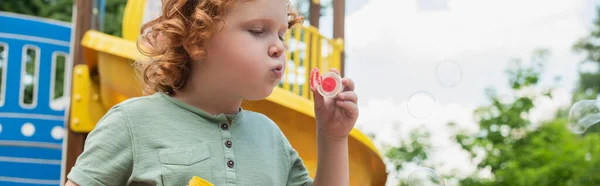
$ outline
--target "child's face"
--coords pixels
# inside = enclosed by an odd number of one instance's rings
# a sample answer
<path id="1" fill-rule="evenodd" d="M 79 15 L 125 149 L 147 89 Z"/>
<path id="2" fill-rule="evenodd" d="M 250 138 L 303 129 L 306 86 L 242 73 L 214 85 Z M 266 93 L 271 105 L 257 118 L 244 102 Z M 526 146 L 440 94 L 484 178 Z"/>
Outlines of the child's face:
<path id="1" fill-rule="evenodd" d="M 206 43 L 205 47 L 207 54 L 202 68 L 218 76 L 221 88 L 246 100 L 256 100 L 263 99 L 270 95 L 273 89 L 281 79 L 285 66 L 285 51 L 282 39 L 288 27 L 287 9 L 288 5 L 286 0 L 252 0 L 250 1 L 240 1 L 232 5 L 228 10 L 225 16 L 221 31 L 216 33 L 212 39 Z"/>

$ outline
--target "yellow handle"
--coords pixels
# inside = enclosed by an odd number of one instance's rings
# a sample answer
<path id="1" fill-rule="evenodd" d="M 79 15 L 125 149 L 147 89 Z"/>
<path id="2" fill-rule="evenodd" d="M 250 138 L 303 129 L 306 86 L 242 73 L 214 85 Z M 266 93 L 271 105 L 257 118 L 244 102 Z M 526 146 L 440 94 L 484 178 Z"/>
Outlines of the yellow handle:
<path id="1" fill-rule="evenodd" d="M 189 181 L 188 185 L 191 186 L 214 186 L 213 184 L 199 177 L 195 176 L 193 176 L 193 178 Z"/>

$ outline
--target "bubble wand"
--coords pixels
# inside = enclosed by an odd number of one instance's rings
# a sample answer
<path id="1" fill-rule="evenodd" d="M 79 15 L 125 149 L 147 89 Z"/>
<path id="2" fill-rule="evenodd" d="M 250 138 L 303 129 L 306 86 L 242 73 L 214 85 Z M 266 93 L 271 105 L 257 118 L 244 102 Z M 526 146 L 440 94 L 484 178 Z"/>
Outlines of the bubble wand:
<path id="1" fill-rule="evenodd" d="M 327 72 L 320 76 L 320 72 L 318 68 L 314 68 L 311 72 L 310 79 L 309 83 L 312 88 L 316 88 L 321 95 L 325 97 L 329 97 L 334 98 L 343 90 L 342 82 L 342 78 L 337 74 L 332 72 Z"/>

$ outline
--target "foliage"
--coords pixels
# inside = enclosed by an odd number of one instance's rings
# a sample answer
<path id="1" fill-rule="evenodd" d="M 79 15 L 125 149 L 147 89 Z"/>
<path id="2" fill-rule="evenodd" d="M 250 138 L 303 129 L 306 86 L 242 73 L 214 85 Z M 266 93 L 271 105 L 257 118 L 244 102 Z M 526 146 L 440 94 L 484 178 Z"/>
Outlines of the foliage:
<path id="1" fill-rule="evenodd" d="M 73 5 L 74 0 L 0 0 L 0 11 L 10 12 L 40 17 L 48 18 L 61 21 L 70 22 L 72 21 Z M 122 18 L 127 0 L 106 0 L 104 23 L 102 31 L 110 35 L 121 36 Z"/>
<path id="2" fill-rule="evenodd" d="M 519 95 L 518 92 L 526 88 L 537 88 L 538 81 L 543 67 L 543 63 L 548 56 L 548 52 L 544 50 L 535 51 L 532 60 L 532 66 L 526 67 L 518 65 L 513 69 L 508 69 L 509 80 L 515 94 L 510 101 L 502 101 L 497 95 L 490 95 L 492 104 L 479 108 L 475 112 L 481 130 L 475 136 L 462 134 L 456 135 L 456 140 L 466 150 L 470 152 L 473 157 L 477 157 L 477 151 L 484 151 L 483 159 L 478 165 L 479 170 L 488 169 L 492 172 L 493 178 L 480 178 L 473 176 L 461 181 L 461 185 L 499 185 L 512 185 L 516 186 L 537 185 L 592 185 L 600 183 L 600 174 L 593 174 L 599 170 L 600 162 L 597 157 L 600 153 L 600 146 L 594 145 L 600 138 L 597 134 L 578 136 L 567 130 L 566 125 L 568 118 L 560 117 L 534 126 L 527 116 L 534 107 L 535 100 L 545 97 L 552 97 L 551 91 L 533 95 Z M 472 139 L 472 143 L 468 139 Z"/>
<path id="3" fill-rule="evenodd" d="M 71 22 L 72 12 L 73 0 L 0 0 L 0 11 L 4 11 L 35 16 L 39 17 L 43 17 L 67 22 Z"/>
<path id="4" fill-rule="evenodd" d="M 310 9 L 310 1 L 312 0 L 296 0 L 294 5 L 293 6 L 300 14 L 304 16 L 304 21 L 308 23 L 310 22 L 310 13 L 309 15 Z M 321 0 L 320 9 L 320 15 L 321 17 L 325 16 L 327 12 L 326 10 L 333 7 L 333 0 L 326 3 Z"/>
<path id="5" fill-rule="evenodd" d="M 459 185 L 470 186 L 527 186 L 531 185 L 544 186 L 554 186 L 589 185 L 600 184 L 600 136 L 596 133 L 579 136 L 572 133 L 566 129 L 567 118 L 562 115 L 558 115 L 553 120 L 544 122 L 536 125 L 529 120 L 528 116 L 531 110 L 535 108 L 535 99 L 552 98 L 551 89 L 532 94 L 523 93 L 532 90 L 539 90 L 538 83 L 542 73 L 544 61 L 549 57 L 549 50 L 536 50 L 533 55 L 530 65 L 523 65 L 520 60 L 514 60 L 512 68 L 507 69 L 508 83 L 514 93 L 509 97 L 499 97 L 492 88 L 487 90 L 489 104 L 481 106 L 474 111 L 474 115 L 479 126 L 479 131 L 474 134 L 460 133 L 456 134 L 455 139 L 458 144 L 471 155 L 473 161 L 480 160 L 477 164 L 478 170 L 471 175 L 459 181 Z M 386 156 L 398 171 L 406 164 L 411 163 L 422 165 L 428 157 L 428 142 L 411 137 L 410 141 L 403 141 L 400 146 L 391 148 L 387 151 Z M 479 172 L 491 171 L 491 177 L 480 177 Z M 406 178 L 401 178 L 401 185 L 406 185 Z M 445 175 L 451 177 L 455 175 Z"/>
<path id="6" fill-rule="evenodd" d="M 431 148 L 429 141 L 430 134 L 427 132 L 416 129 L 410 132 L 410 140 L 402 141 L 399 146 L 390 148 L 386 153 L 385 156 L 389 158 L 395 166 L 395 169 L 398 170 L 402 169 L 407 162 L 414 163 L 420 165 L 424 165 L 429 156 L 427 150 Z M 404 160 L 410 160 L 408 161 L 402 161 Z"/>
<path id="7" fill-rule="evenodd" d="M 573 50 L 578 53 L 583 53 L 587 57 L 580 63 L 579 81 L 573 98 L 574 100 L 589 99 L 595 99 L 600 91 L 600 67 L 600 45 L 600 18 L 597 18 L 594 22 L 594 26 L 590 32 L 588 36 L 579 39 L 573 47 Z M 597 7 L 597 12 L 600 13 L 600 7 Z"/>

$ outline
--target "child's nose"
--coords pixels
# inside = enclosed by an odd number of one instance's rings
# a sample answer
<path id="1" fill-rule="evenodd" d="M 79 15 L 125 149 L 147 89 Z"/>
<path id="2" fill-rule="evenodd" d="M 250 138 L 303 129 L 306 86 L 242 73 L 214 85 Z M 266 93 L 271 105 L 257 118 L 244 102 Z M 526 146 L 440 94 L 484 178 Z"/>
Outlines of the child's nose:
<path id="1" fill-rule="evenodd" d="M 279 58 L 284 52 L 284 47 L 283 42 L 279 41 L 269 47 L 268 54 L 271 57 L 275 58 Z"/>

